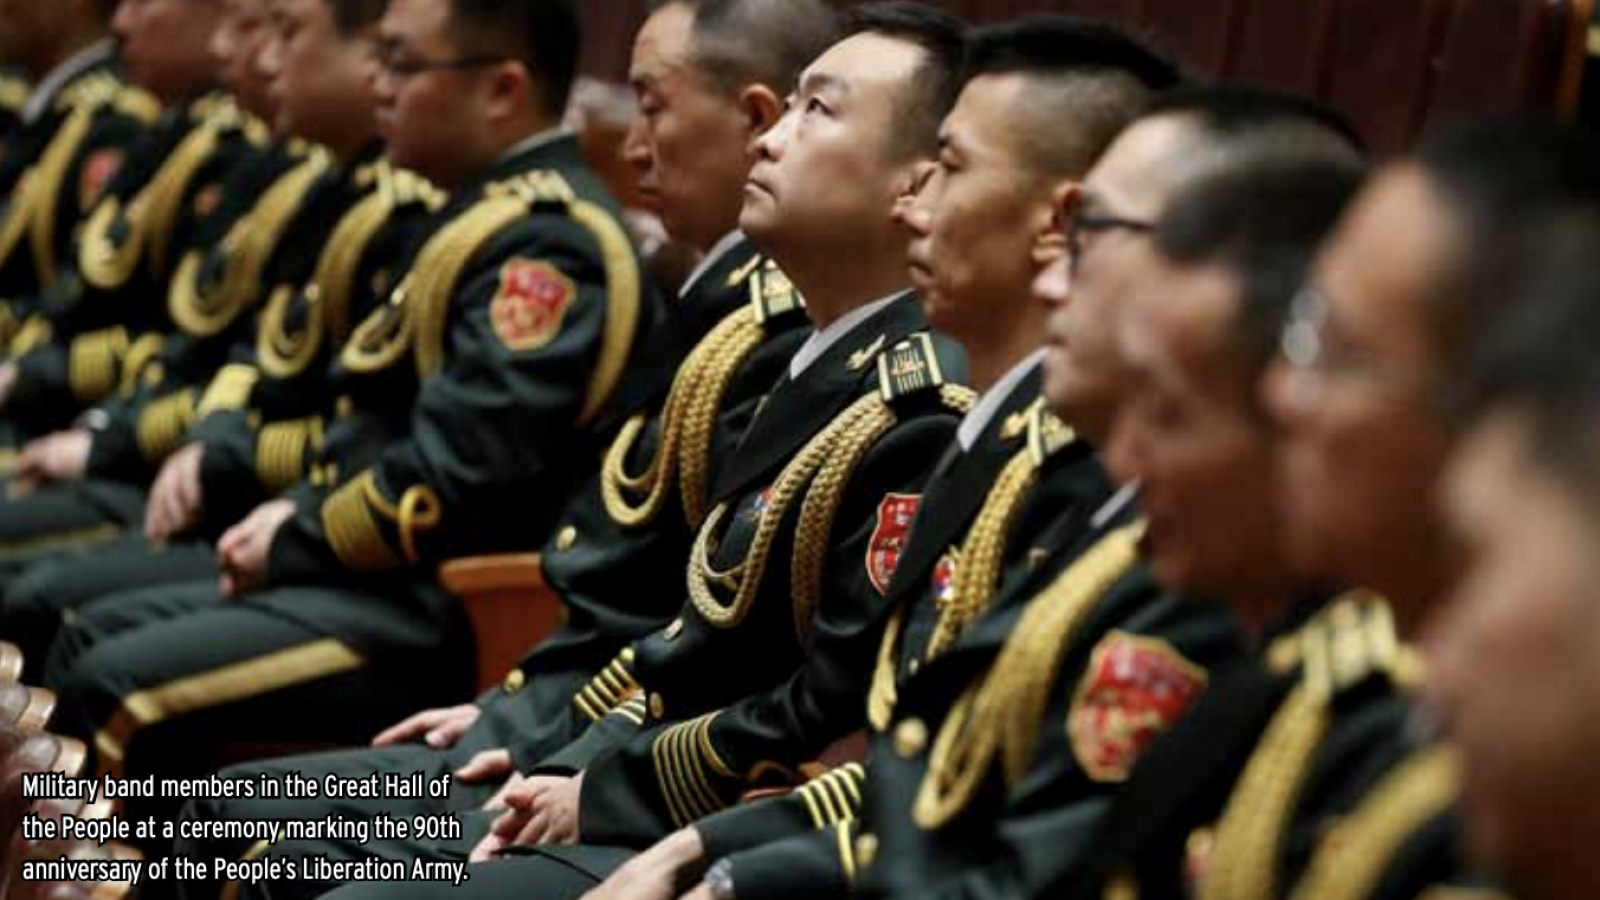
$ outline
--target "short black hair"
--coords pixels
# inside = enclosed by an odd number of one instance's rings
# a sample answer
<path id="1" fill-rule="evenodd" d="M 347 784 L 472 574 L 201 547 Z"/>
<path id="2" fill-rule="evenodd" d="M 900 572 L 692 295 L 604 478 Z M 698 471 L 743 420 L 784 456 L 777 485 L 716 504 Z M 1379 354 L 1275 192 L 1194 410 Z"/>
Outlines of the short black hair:
<path id="1" fill-rule="evenodd" d="M 924 52 L 924 60 L 900 95 L 890 152 L 897 158 L 931 156 L 937 152 L 939 127 L 953 105 L 959 92 L 965 54 L 967 26 L 962 20 L 929 5 L 908 0 L 890 0 L 857 6 L 847 15 L 842 37 L 870 33 L 916 44 Z"/>
<path id="2" fill-rule="evenodd" d="M 348 36 L 375 25 L 381 20 L 387 9 L 390 0 L 324 0 L 331 10 L 336 27 L 342 35 Z"/>
<path id="3" fill-rule="evenodd" d="M 695 62 L 730 92 L 752 84 L 763 84 L 782 94 L 793 89 L 800 72 L 838 38 L 841 19 L 839 13 L 824 0 L 650 0 L 651 12 L 679 4 L 694 12 L 693 37 Z"/>
<path id="4" fill-rule="evenodd" d="M 1468 425 L 1505 408 L 1525 415 L 1530 426 L 1532 451 L 1539 461 L 1568 485 L 1583 492 L 1590 504 L 1600 504 L 1600 354 L 1600 266 L 1600 219 L 1568 211 L 1546 219 L 1534 228 L 1524 229 L 1497 252 L 1501 261 L 1514 263 L 1497 286 L 1516 282 L 1518 297 L 1497 328 L 1487 331 L 1466 356 L 1457 393 L 1450 398 L 1459 424 Z"/>
<path id="5" fill-rule="evenodd" d="M 1180 116 L 1196 125 L 1191 153 L 1184 154 L 1193 177 L 1202 177 L 1205 171 L 1288 158 L 1303 159 L 1315 157 L 1355 164 L 1366 158 L 1366 147 L 1349 120 L 1333 108 L 1304 96 L 1253 86 L 1220 82 L 1193 83 L 1155 96 L 1139 120 Z"/>
<path id="6" fill-rule="evenodd" d="M 1050 175 L 1084 175 L 1112 140 L 1135 118 L 1155 93 L 1171 88 L 1182 79 L 1180 68 L 1171 60 L 1114 26 L 1073 16 L 1042 14 L 973 29 L 968 39 L 963 84 L 985 75 L 1023 75 L 1037 88 L 1028 92 L 1029 123 L 1016 131 L 1030 165 Z"/>
<path id="7" fill-rule="evenodd" d="M 1274 355 L 1288 312 L 1308 273 L 1314 257 L 1364 180 L 1365 168 L 1331 159 L 1281 160 L 1258 167 L 1231 168 L 1201 179 L 1176 196 L 1155 230 L 1154 245 L 1165 258 L 1185 266 L 1221 266 L 1236 277 L 1242 288 L 1242 299 L 1229 333 L 1253 375 L 1260 372 Z"/>
<path id="8" fill-rule="evenodd" d="M 566 107 L 576 75 L 582 39 L 582 29 L 574 0 L 448 0 L 451 14 L 450 25 L 460 43 L 475 52 L 500 52 L 524 65 L 536 83 L 537 91 L 547 114 L 560 115 Z"/>
<path id="9" fill-rule="evenodd" d="M 1485 251 L 1497 245 L 1524 248 L 1528 241 L 1519 239 L 1518 232 L 1540 232 L 1545 223 L 1569 210 L 1600 214 L 1600 137 L 1591 129 L 1535 115 L 1521 115 L 1476 123 L 1441 132 L 1422 143 L 1413 159 L 1446 206 L 1456 232 L 1455 251 L 1432 294 L 1429 312 L 1436 345 L 1448 366 L 1461 355 L 1521 292 L 1509 283 L 1510 292 L 1490 294 L 1483 286 L 1496 283 L 1507 270 L 1526 271 L 1521 261 Z"/>

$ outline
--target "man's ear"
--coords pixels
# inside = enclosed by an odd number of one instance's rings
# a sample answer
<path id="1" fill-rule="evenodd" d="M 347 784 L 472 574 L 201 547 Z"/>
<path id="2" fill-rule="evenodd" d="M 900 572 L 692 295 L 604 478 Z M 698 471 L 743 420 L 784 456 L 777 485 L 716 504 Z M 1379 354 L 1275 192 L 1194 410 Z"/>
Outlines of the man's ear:
<path id="1" fill-rule="evenodd" d="M 501 63 L 495 67 L 489 89 L 490 94 L 487 114 L 491 119 L 504 121 L 512 118 L 532 103 L 540 102 L 541 98 L 531 96 L 537 89 L 529 72 L 521 63 L 508 61 Z"/>
<path id="2" fill-rule="evenodd" d="M 774 126 L 782 116 L 783 108 L 783 100 L 770 88 L 762 84 L 750 84 L 741 90 L 737 99 L 738 105 L 744 113 L 749 131 L 748 136 L 751 140 L 764 133 Z"/>
<path id="3" fill-rule="evenodd" d="M 1082 187 L 1079 181 L 1066 181 L 1058 184 L 1050 191 L 1049 206 L 1040 217 L 1041 223 L 1037 229 L 1031 250 L 1032 261 L 1041 269 L 1058 260 L 1068 249 L 1068 226 L 1081 201 Z"/>

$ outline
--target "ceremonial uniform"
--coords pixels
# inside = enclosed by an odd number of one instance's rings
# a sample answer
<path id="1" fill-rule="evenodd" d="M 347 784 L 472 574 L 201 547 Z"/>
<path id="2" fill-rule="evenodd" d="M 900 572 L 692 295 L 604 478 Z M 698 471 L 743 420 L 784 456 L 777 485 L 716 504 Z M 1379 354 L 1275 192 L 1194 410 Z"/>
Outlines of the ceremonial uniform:
<path id="1" fill-rule="evenodd" d="M 907 294 L 863 307 L 803 345 L 714 483 L 712 510 L 698 533 L 690 561 L 690 602 L 667 628 L 633 644 L 595 680 L 609 692 L 583 691 L 575 698 L 581 707 L 615 699 L 616 705 L 575 744 L 534 770 L 550 772 L 610 741 L 607 751 L 586 761 L 583 827 L 635 830 L 638 848 L 651 842 L 679 816 L 691 815 L 676 779 L 698 765 L 718 780 L 695 795 L 696 803 L 729 805 L 748 787 L 789 773 L 858 726 L 883 597 L 924 480 L 955 429 L 951 408 L 964 409 L 971 393 L 945 381 L 963 368 L 958 349 L 925 332 L 926 318 L 915 300 Z M 313 894 L 327 886 L 277 881 L 263 886 L 270 896 Z M 648 762 L 668 746 L 686 768 L 662 769 Z M 634 678 L 645 693 L 634 700 L 608 686 Z M 423 851 L 442 856 L 464 853 L 470 844 L 435 844 Z M 737 574 L 719 579 L 709 599 L 701 579 L 712 568 Z M 537 873 L 526 887 L 555 890 L 557 883 Z M 546 859 L 521 859 L 498 865 L 528 865 L 535 872 Z M 383 884 L 368 889 L 385 892 L 406 886 Z M 341 852 L 374 851 L 350 846 Z"/>
<path id="2" fill-rule="evenodd" d="M 247 214 L 237 217 L 222 240 L 204 250 L 191 250 L 179 264 L 167 297 L 173 331 L 152 346 L 148 358 L 133 361 L 141 370 L 128 376 L 128 390 L 100 405 L 85 417 L 92 436 L 84 478 L 46 486 L 0 505 L 0 556 L 7 572 L 62 548 L 111 541 L 140 521 L 149 482 L 161 462 L 179 445 L 194 422 L 214 411 L 243 408 L 252 386 L 248 376 L 226 378 L 207 390 L 211 378 L 225 363 L 236 344 L 253 336 L 254 310 L 275 288 L 305 283 L 323 244 L 343 213 L 374 187 L 361 168 L 343 168 L 321 151 L 308 153 L 256 196 Z M 46 647 L 28 647 L 29 655 L 41 655 Z"/>
<path id="3" fill-rule="evenodd" d="M 135 144 L 105 190 L 104 197 L 84 219 L 70 269 L 53 288 L 35 296 L 13 298 L 0 318 L 16 324 L 20 336 L 9 349 L 17 367 L 17 379 L 4 415 L 24 439 L 63 427 L 82 411 L 108 399 L 121 384 L 124 368 L 136 368 L 155 351 L 156 334 L 170 329 L 165 303 L 175 263 L 194 247 L 202 231 L 201 224 L 216 212 L 229 186 L 227 180 L 249 164 L 260 166 L 252 177 L 232 188 L 238 196 L 258 197 L 262 184 L 276 178 L 290 163 L 287 154 L 268 152 L 266 127 L 245 114 L 224 96 L 209 96 L 164 114 L 161 122 Z"/>
<path id="4" fill-rule="evenodd" d="M 259 505 L 307 476 L 323 433 L 336 412 L 327 381 L 328 366 L 353 326 L 387 298 L 388 268 L 396 263 L 401 248 L 414 239 L 443 201 L 442 196 L 414 175 L 395 172 L 382 160 L 356 169 L 347 186 L 361 193 L 333 226 L 310 279 L 297 288 L 285 283 L 274 289 L 264 314 L 256 319 L 255 334 L 232 348 L 235 361 L 223 367 L 204 391 L 188 388 L 200 400 L 183 442 L 202 442 L 203 511 L 196 533 L 207 541 L 179 541 L 155 548 L 132 530 L 108 544 L 87 547 L 31 564 L 7 589 L 0 631 L 35 655 L 45 655 L 65 613 L 106 595 L 139 587 L 216 577 L 215 552 L 208 542 Z M 298 276 L 299 263 L 275 268 L 286 279 Z M 173 346 L 203 347 L 206 342 L 173 340 Z"/>
<path id="5" fill-rule="evenodd" d="M 638 262 L 608 198 L 569 135 L 549 135 L 530 141 L 456 193 L 438 216 L 441 224 L 411 256 L 389 300 L 356 326 L 330 376 L 344 414 L 330 424 L 311 478 L 289 490 L 298 512 L 275 533 L 264 590 L 220 605 L 214 587 L 114 595 L 84 610 L 79 625 L 59 639 L 47 672 L 61 697 L 57 727 L 91 739 L 103 771 L 189 775 L 204 768 L 221 740 L 258 738 L 358 743 L 418 706 L 451 702 L 468 692 L 473 676 L 471 636 L 459 604 L 432 583 L 433 566 L 456 555 L 537 545 L 549 536 L 568 487 L 595 453 L 590 427 L 603 411 L 640 333 L 657 319 L 653 301 L 640 284 Z"/>
<path id="6" fill-rule="evenodd" d="M 1268 635 L 1267 653 L 1218 681 L 1184 721 L 1150 749 L 1080 864 L 1061 874 L 1050 895 L 1086 898 L 1187 897 L 1247 900 L 1287 897 L 1297 900 L 1494 896 L 1461 860 L 1451 813 L 1459 776 L 1452 750 L 1424 743 L 1411 727 L 1411 705 L 1405 694 L 1417 677 L 1416 663 L 1397 639 L 1386 603 L 1358 592 L 1327 602 L 1307 601 Z"/>
<path id="7" fill-rule="evenodd" d="M 646 353 L 619 388 L 612 408 L 628 421 L 607 454 L 603 472 L 576 497 L 555 537 L 543 548 L 543 575 L 567 609 L 563 627 L 527 655 L 501 686 L 477 699 L 483 714 L 452 749 L 437 752 L 421 744 L 303 757 L 236 767 L 223 773 L 230 777 L 279 776 L 289 770 L 362 776 L 374 771 L 424 771 L 434 778 L 461 767 L 482 749 L 509 748 L 522 768 L 567 743 L 590 721 L 572 701 L 576 694 L 624 645 L 664 625 L 678 609 L 684 567 L 696 522 L 704 519 L 711 472 L 726 461 L 754 411 L 810 328 L 797 293 L 772 263 L 740 237 L 691 281 Z M 197 820 L 274 817 L 319 818 L 330 810 L 326 801 L 194 801 L 184 815 Z M 499 784 L 453 784 L 449 798 L 341 803 L 340 808 L 406 815 L 477 809 Z M 275 847 L 278 856 L 329 853 L 337 860 L 368 852 L 405 860 L 426 852 L 420 840 L 358 847 L 325 841 Z M 252 849 L 244 842 L 181 842 L 177 850 L 206 857 L 236 858 Z M 217 885 L 185 887 L 185 896 L 214 897 Z"/>
<path id="8" fill-rule="evenodd" d="M 7 68 L 0 68 L 0 168 L 4 167 L 7 155 L 10 151 L 12 143 L 17 139 L 16 131 L 20 127 L 22 110 L 31 92 L 31 88 L 26 78 L 17 71 Z"/>
<path id="9" fill-rule="evenodd" d="M 1080 848 L 1134 756 L 1204 688 L 1210 670 L 1231 660 L 1239 650 L 1230 623 L 1219 609 L 1161 594 L 1137 559 L 1138 524 L 1089 513 L 1110 494 L 1095 454 L 1036 403 L 989 426 L 987 437 L 933 484 L 905 560 L 906 588 L 885 641 L 869 704 L 873 734 L 866 762 L 832 770 L 786 797 L 737 808 L 697 823 L 709 860 L 719 860 L 740 898 L 866 895 L 979 897 L 1030 896 Z M 1037 396 L 1037 375 L 1018 401 Z"/>
<path id="10" fill-rule="evenodd" d="M 20 126 L 15 130 L 0 168 L 0 192 L 8 196 L 0 212 L 0 298 L 14 298 L 53 288 L 72 260 L 76 224 L 99 201 L 101 193 L 120 168 L 128 149 L 161 114 L 157 100 L 123 82 L 116 71 L 109 41 L 80 51 L 37 86 L 22 109 Z"/>

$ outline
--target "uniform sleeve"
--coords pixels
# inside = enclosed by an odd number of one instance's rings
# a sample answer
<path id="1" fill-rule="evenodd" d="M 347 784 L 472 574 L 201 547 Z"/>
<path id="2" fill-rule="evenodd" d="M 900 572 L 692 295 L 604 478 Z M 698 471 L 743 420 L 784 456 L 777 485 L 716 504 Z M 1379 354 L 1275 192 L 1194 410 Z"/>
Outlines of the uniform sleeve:
<path id="1" fill-rule="evenodd" d="M 383 572 L 496 548 L 540 543 L 572 484 L 567 467 L 606 324 L 608 295 L 605 269 L 591 240 L 563 217 L 541 216 L 520 227 L 521 240 L 497 240 L 503 249 L 481 254 L 465 275 L 448 316 L 443 367 L 424 381 L 412 413 L 408 439 L 391 445 L 371 468 L 351 475 L 318 509 L 305 509 L 278 533 L 272 551 L 271 582 L 312 581 L 334 574 L 318 569 L 318 559 L 336 558 L 340 572 Z M 426 315 L 413 309 L 414 341 L 426 346 L 430 339 Z"/>
<path id="2" fill-rule="evenodd" d="M 879 584 L 887 585 L 881 554 L 899 523 L 908 526 L 925 480 L 953 437 L 955 418 L 947 415 L 930 415 L 902 424 L 880 441 L 854 474 L 828 546 L 821 599 L 805 649 L 803 665 L 782 681 L 709 715 L 648 731 L 617 753 L 597 761 L 586 776 L 582 802 L 582 828 L 586 839 L 629 844 L 644 842 L 735 804 L 744 792 L 755 787 L 796 783 L 800 766 L 817 758 L 832 742 L 864 726 L 866 691 L 881 638 L 885 601 Z"/>
<path id="3" fill-rule="evenodd" d="M 859 863 L 856 848 L 858 827 L 856 822 L 848 821 L 789 837 L 728 856 L 735 896 L 740 900 L 810 900 L 821 897 L 847 898 L 853 895 L 855 876 Z"/>
<path id="4" fill-rule="evenodd" d="M 599 758 L 625 747 L 644 730 L 647 712 L 644 698 L 636 697 L 621 704 L 585 729 L 582 735 L 554 754 L 542 759 L 533 758 L 532 748 L 514 745 L 510 748 L 519 772 L 531 774 L 558 775 L 575 775 L 585 770 Z"/>
<path id="5" fill-rule="evenodd" d="M 835 768 L 780 796 L 740 804 L 701 820 L 693 826 L 701 836 L 707 860 L 714 860 L 780 840 L 834 827 L 858 817 L 862 804 L 866 770 L 861 763 L 851 763 Z"/>

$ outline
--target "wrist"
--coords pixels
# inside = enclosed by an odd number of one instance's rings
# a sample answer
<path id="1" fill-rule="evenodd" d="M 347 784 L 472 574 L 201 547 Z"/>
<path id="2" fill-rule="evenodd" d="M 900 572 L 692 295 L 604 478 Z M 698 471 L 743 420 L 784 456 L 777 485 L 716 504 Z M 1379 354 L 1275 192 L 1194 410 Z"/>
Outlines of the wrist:
<path id="1" fill-rule="evenodd" d="M 673 833 L 667 840 L 667 846 L 670 850 L 670 860 L 673 867 L 673 879 L 679 895 L 685 893 L 700 881 L 706 870 L 706 862 L 704 858 L 704 844 L 698 831 L 691 826 Z"/>

